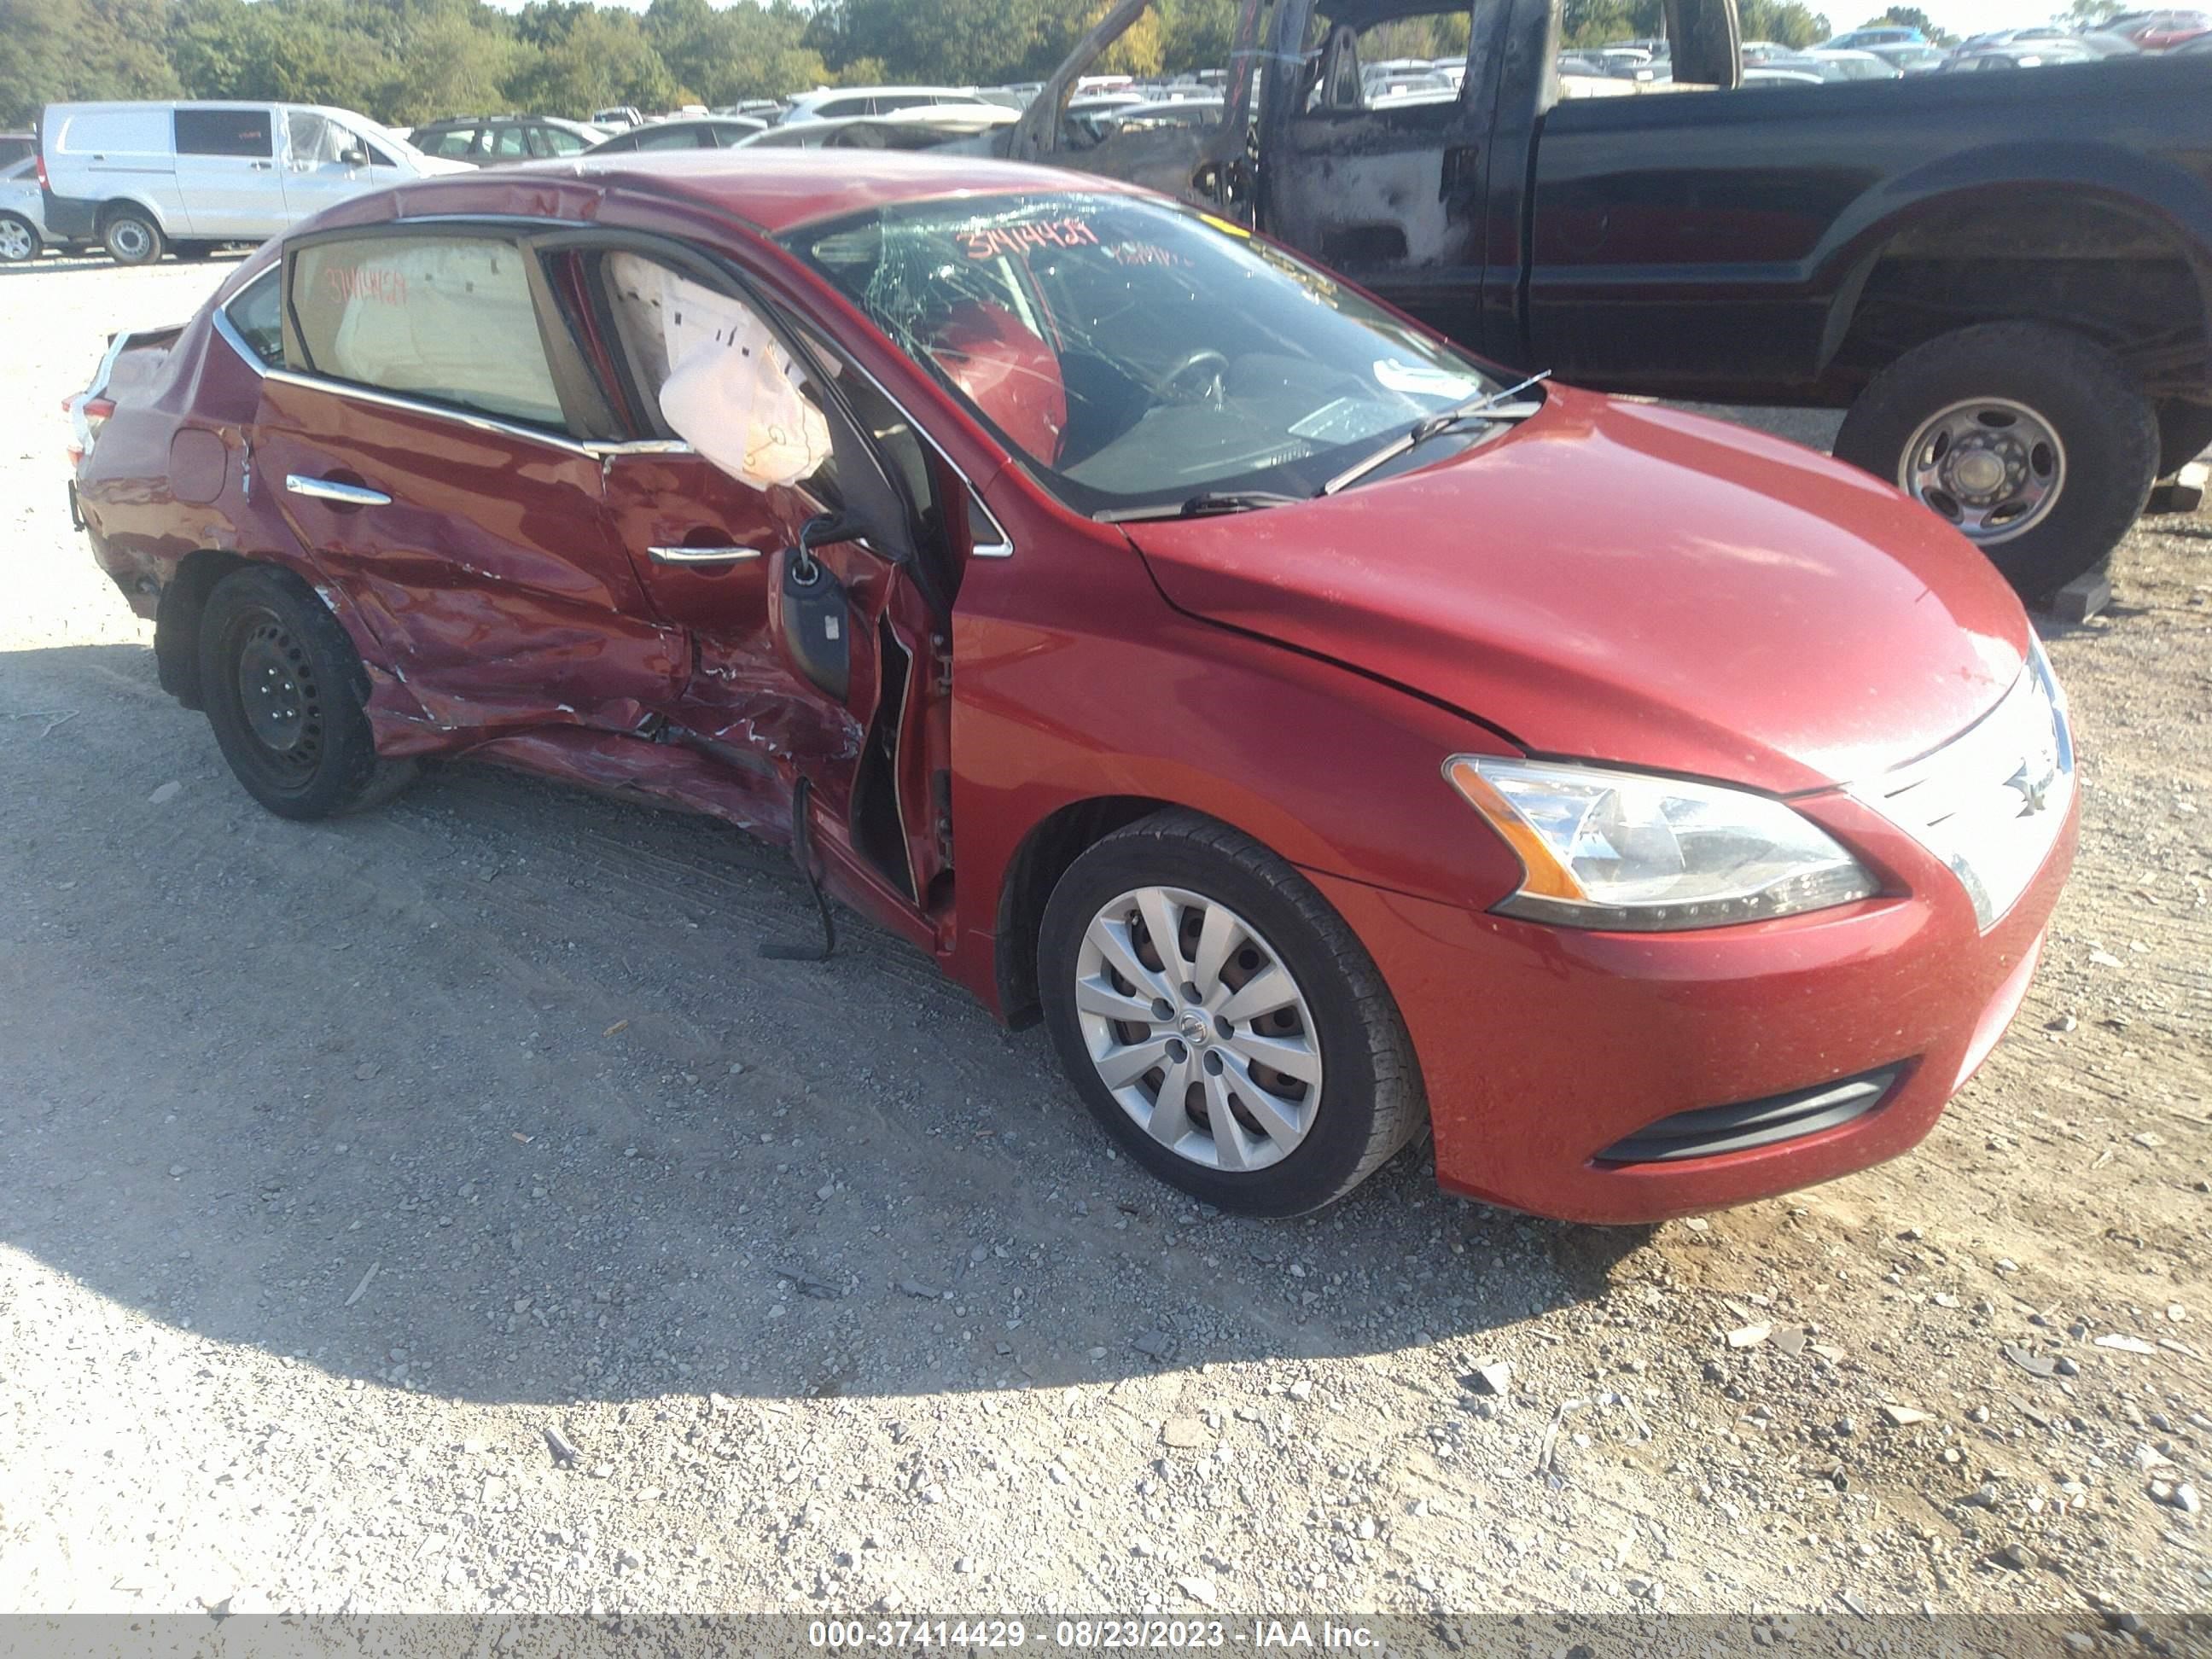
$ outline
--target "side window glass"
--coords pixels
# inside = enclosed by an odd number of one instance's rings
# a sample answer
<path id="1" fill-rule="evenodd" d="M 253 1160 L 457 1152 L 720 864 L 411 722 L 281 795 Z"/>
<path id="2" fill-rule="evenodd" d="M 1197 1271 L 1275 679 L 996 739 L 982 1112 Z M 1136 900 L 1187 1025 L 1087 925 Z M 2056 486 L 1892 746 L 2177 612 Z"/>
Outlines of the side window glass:
<path id="1" fill-rule="evenodd" d="M 753 488 L 799 487 L 828 507 L 839 503 L 830 431 L 822 408 L 806 387 L 805 373 L 763 319 L 748 305 L 646 257 L 624 252 L 608 255 L 600 264 L 603 290 L 639 395 L 667 428 L 725 473 Z"/>
<path id="2" fill-rule="evenodd" d="M 225 307 L 226 316 L 264 366 L 278 369 L 285 366 L 281 310 L 281 269 L 273 269 L 242 289 Z"/>
<path id="3" fill-rule="evenodd" d="M 268 159 L 274 155 L 270 112 L 265 109 L 179 109 L 174 113 L 175 144 L 179 154 Z"/>
<path id="4" fill-rule="evenodd" d="M 696 141 L 689 131 L 662 128 L 649 131 L 636 139 L 633 147 L 641 150 L 662 150 L 695 148 Z"/>
<path id="5" fill-rule="evenodd" d="M 433 136 L 428 151 L 432 155 L 443 158 L 461 158 L 469 154 L 476 130 L 470 128 L 447 129 Z"/>
<path id="6" fill-rule="evenodd" d="M 506 242 L 462 236 L 382 236 L 303 246 L 293 256 L 290 295 L 300 338 L 313 372 L 367 386 L 558 430 L 568 426 L 549 361 L 525 254 Z"/>
<path id="7" fill-rule="evenodd" d="M 331 124 L 322 116 L 309 111 L 294 110 L 286 113 L 286 127 L 290 161 L 295 167 L 310 167 L 334 160 L 337 148 Z"/>
<path id="8" fill-rule="evenodd" d="M 495 156 L 504 159 L 522 157 L 527 152 L 525 130 L 518 125 L 509 125 L 493 129 L 490 151 Z"/>
<path id="9" fill-rule="evenodd" d="M 580 153 L 586 147 L 584 139 L 563 129 L 549 127 L 537 130 L 536 136 L 544 146 L 544 153 L 557 156 L 564 156 Z"/>

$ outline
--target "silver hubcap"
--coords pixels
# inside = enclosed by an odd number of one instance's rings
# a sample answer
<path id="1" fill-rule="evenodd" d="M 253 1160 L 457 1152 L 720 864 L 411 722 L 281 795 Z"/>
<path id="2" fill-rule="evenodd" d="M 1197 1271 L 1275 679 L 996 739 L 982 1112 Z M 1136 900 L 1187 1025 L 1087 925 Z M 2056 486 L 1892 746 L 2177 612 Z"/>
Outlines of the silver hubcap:
<path id="1" fill-rule="evenodd" d="M 126 222 L 114 226 L 109 236 L 113 252 L 125 258 L 136 259 L 144 257 L 149 245 L 148 237 L 143 227 L 133 222 Z"/>
<path id="2" fill-rule="evenodd" d="M 1982 398 L 1953 404 L 1922 424 L 1904 453 L 1898 483 L 1914 498 L 1938 513 L 1979 544 L 1991 544 L 2021 535 L 2047 516 L 2059 497 L 2064 480 L 2065 452 L 2054 429 L 2031 409 L 2006 398 Z"/>
<path id="3" fill-rule="evenodd" d="M 29 228 L 19 221 L 0 221 L 0 259 L 15 262 L 30 259 L 36 252 L 36 245 Z"/>
<path id="4" fill-rule="evenodd" d="M 1294 1152 L 1315 1123 L 1322 1093 L 1322 1063 L 1313 1020 L 1302 992 L 1273 948 L 1251 925 L 1224 906 L 1186 890 L 1151 886 L 1123 894 L 1099 909 L 1085 932 L 1076 966 L 1075 1001 L 1087 1049 L 1103 1082 L 1135 1123 L 1159 1144 L 1196 1164 L 1229 1171 L 1262 1170 Z"/>

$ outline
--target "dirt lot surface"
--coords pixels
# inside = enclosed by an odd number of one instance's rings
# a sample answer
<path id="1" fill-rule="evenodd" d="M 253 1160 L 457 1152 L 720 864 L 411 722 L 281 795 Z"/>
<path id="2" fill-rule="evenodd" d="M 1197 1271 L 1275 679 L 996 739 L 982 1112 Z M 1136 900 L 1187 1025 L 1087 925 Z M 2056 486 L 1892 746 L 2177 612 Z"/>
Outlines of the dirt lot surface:
<path id="1" fill-rule="evenodd" d="M 148 640 L 67 523 L 58 398 L 82 381 L 106 329 L 185 314 L 221 267 L 47 264 L 0 273 L 8 572 L 0 632 L 0 1606 L 44 1610 L 2057 1610 L 2081 1632 L 2212 1606 L 2212 517 L 2154 521 L 2123 548 L 2106 617 L 2048 633 L 2076 716 L 2087 812 L 2081 862 L 2014 1032 L 1917 1155 L 1796 1198 L 1641 1231 L 1553 1226 L 1443 1197 L 1412 1156 L 1322 1218 L 1271 1225 L 1205 1214 L 1116 1160 L 1059 1079 L 1043 1034 L 1005 1035 L 915 954 L 859 927 L 826 965 L 760 961 L 757 941 L 807 933 L 811 910 L 783 860 L 719 828 L 463 764 L 360 818 L 304 827 L 263 813 L 228 777 L 205 725 L 157 690 Z"/>

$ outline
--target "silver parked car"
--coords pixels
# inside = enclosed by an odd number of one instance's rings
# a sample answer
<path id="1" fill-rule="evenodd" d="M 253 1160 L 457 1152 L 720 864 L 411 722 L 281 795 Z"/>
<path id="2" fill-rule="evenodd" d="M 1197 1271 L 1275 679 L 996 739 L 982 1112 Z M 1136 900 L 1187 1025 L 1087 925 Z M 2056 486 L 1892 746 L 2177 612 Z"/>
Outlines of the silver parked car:
<path id="1" fill-rule="evenodd" d="M 42 195 L 36 174 L 36 157 L 26 156 L 0 167 L 0 263 L 16 264 L 35 260 L 47 247 L 71 248 L 77 245 L 49 234 L 44 215 Z"/>

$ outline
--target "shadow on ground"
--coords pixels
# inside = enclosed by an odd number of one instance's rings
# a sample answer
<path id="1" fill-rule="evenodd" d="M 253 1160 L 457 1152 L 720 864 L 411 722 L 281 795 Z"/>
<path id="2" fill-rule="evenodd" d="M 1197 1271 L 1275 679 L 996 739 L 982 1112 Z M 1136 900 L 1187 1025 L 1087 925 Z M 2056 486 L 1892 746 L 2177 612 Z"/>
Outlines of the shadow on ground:
<path id="1" fill-rule="evenodd" d="M 1416 1151 L 1323 1218 L 1268 1224 L 1206 1213 L 1117 1159 L 1061 1081 L 1042 1033 L 1006 1034 L 918 954 L 847 919 L 839 956 L 822 965 L 761 961 L 758 941 L 805 935 L 811 911 L 785 859 L 717 825 L 467 764 L 446 767 L 378 812 L 330 824 L 295 825 L 261 812 L 229 779 L 203 721 L 161 696 L 143 647 L 103 645 L 0 654 L 0 744 L 11 786 L 0 798 L 0 1038 L 12 1178 L 0 1198 L 0 1240 L 161 1321 L 358 1376 L 485 1401 L 631 1398 L 679 1390 L 783 1396 L 895 1394 L 1101 1381 L 1163 1364 L 1394 1350 L 1423 1339 L 1474 1338 L 1565 1301 L 1598 1295 L 1644 1232 L 1558 1228 L 1443 1197 Z"/>

